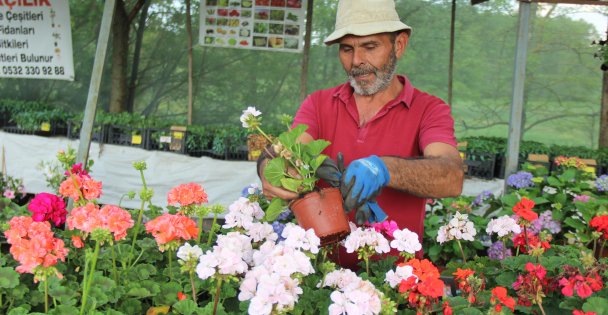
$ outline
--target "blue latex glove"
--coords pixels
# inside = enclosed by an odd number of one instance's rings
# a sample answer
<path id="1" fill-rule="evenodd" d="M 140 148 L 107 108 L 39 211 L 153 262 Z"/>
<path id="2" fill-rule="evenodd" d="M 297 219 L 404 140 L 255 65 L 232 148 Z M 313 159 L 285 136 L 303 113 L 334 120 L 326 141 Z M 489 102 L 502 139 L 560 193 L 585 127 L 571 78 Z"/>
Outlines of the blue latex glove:
<path id="1" fill-rule="evenodd" d="M 333 187 L 340 187 L 340 180 L 344 171 L 343 157 L 341 153 L 338 153 L 337 162 L 329 158 L 325 159 L 321 166 L 317 169 L 316 174 L 318 177 L 323 179 Z M 355 217 L 356 222 L 360 225 L 367 222 L 372 223 L 381 222 L 386 220 L 387 216 L 377 203 L 374 196 L 367 202 L 356 208 Z M 349 212 L 354 208 L 347 208 L 346 211 Z"/>
<path id="2" fill-rule="evenodd" d="M 388 216 L 386 214 L 380 207 L 376 201 L 374 196 L 373 200 L 368 201 L 359 207 L 356 211 L 355 216 L 355 220 L 358 225 L 361 225 L 367 222 L 371 224 L 376 223 L 382 222 L 387 219 Z"/>
<path id="3" fill-rule="evenodd" d="M 359 159 L 352 162 L 345 171 L 340 184 L 340 189 L 344 199 L 346 209 L 353 209 L 358 208 L 372 199 L 379 193 L 381 189 L 389 183 L 390 175 L 386 166 L 382 160 L 377 155 L 373 155 L 366 158 Z"/>

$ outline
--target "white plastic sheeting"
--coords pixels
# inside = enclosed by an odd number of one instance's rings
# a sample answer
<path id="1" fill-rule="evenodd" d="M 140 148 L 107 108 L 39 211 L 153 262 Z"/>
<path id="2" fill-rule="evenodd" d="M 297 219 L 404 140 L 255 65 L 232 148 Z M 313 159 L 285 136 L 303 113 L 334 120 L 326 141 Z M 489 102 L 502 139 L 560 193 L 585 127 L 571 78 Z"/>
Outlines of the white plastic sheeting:
<path id="1" fill-rule="evenodd" d="M 97 143 L 92 142 L 88 159 L 94 159 L 91 175 L 95 180 L 102 182 L 102 195 L 98 202 L 106 204 L 117 204 L 122 196 L 131 190 L 139 193 L 143 185 L 139 173 L 132 165 L 134 161 L 145 161 L 148 169 L 144 171 L 147 186 L 155 192 L 151 203 L 163 207 L 167 205 L 167 194 L 170 189 L 180 184 L 194 182 L 203 186 L 208 195 L 210 204 L 219 204 L 228 205 L 239 197 L 243 188 L 252 183 L 260 184 L 256 172 L 255 162 L 245 161 L 228 161 L 212 159 L 207 157 L 196 158 L 170 152 L 152 151 L 124 146 Z M 65 150 L 69 147 L 78 148 L 78 141 L 60 137 L 51 138 L 27 135 L 22 135 L 0 132 L 0 146 L 5 147 L 5 158 L 8 175 L 23 179 L 27 193 L 53 192 L 48 186 L 42 171 L 36 166 L 42 161 L 56 161 L 56 153 L 61 149 Z M 121 206 L 131 208 L 140 208 L 140 201 L 138 195 L 134 200 L 123 199 Z"/>
<path id="2" fill-rule="evenodd" d="M 134 161 L 146 161 L 147 169 L 144 173 L 148 187 L 154 190 L 152 202 L 155 206 L 167 206 L 167 194 L 170 189 L 180 184 L 194 182 L 202 185 L 208 194 L 210 204 L 221 204 L 227 206 L 239 197 L 243 188 L 252 183 L 260 184 L 256 174 L 255 162 L 247 161 L 231 161 L 217 160 L 206 157 L 197 158 L 168 152 L 152 151 L 124 146 L 97 143 L 92 142 L 89 157 L 94 160 L 91 174 L 94 179 L 103 183 L 103 193 L 99 201 L 105 204 L 117 204 L 122 196 L 131 190 L 139 193 L 142 187 L 139 172 L 132 167 Z M 78 147 L 78 141 L 60 137 L 49 138 L 36 136 L 11 134 L 0 131 L 0 146 L 5 147 L 5 156 L 8 175 L 23 179 L 26 191 L 30 193 L 53 192 L 47 185 L 43 173 L 37 166 L 42 161 L 55 161 L 57 150 Z M 487 189 L 497 196 L 502 194 L 504 183 L 501 179 L 487 180 L 468 178 L 464 182 L 463 194 L 474 196 Z M 131 208 L 140 208 L 140 201 L 137 196 L 134 200 L 123 199 L 121 206 Z"/>

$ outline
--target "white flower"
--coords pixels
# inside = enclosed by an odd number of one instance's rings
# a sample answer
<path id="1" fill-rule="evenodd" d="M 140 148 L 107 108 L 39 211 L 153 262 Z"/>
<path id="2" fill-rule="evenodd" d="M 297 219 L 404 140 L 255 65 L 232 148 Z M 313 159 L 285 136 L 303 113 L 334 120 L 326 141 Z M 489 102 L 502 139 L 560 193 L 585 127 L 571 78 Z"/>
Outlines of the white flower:
<path id="1" fill-rule="evenodd" d="M 349 235 L 344 241 L 344 246 L 348 253 L 352 253 L 362 248 L 367 246 L 372 248 L 379 254 L 383 253 L 387 253 L 391 250 L 387 239 L 380 233 L 379 233 L 372 228 L 363 229 L 359 227 L 354 231 L 352 231 Z"/>
<path id="2" fill-rule="evenodd" d="M 547 186 L 546 185 L 543 189 L 543 192 L 548 194 L 552 195 L 557 193 L 557 189 L 553 187 Z"/>
<path id="3" fill-rule="evenodd" d="M 305 230 L 299 226 L 292 223 L 287 223 L 284 228 L 281 235 L 285 239 L 284 242 L 285 246 L 291 247 L 295 249 L 301 249 L 310 252 L 314 254 L 318 253 L 320 244 L 320 240 L 315 234 L 313 229 Z"/>
<path id="4" fill-rule="evenodd" d="M 202 249 L 197 245 L 193 246 L 192 246 L 188 243 L 186 243 L 180 247 L 177 252 L 177 257 L 183 261 L 198 260 L 198 259 L 203 253 Z"/>
<path id="5" fill-rule="evenodd" d="M 248 270 L 248 264 L 252 259 L 252 253 L 251 238 L 236 232 L 231 232 L 225 235 L 219 235 L 215 247 L 199 257 L 199 262 L 196 268 L 197 275 L 203 280 L 214 276 L 216 273 L 222 275 L 236 275 L 244 273 Z"/>
<path id="6" fill-rule="evenodd" d="M 337 289 L 329 295 L 333 303 L 329 307 L 329 314 L 378 314 L 381 310 L 381 301 L 383 294 L 376 289 L 370 281 L 363 280 L 350 270 L 340 269 L 327 274 L 323 287 L 328 286 Z"/>
<path id="7" fill-rule="evenodd" d="M 254 222 L 258 221 L 264 217 L 264 213 L 263 211 L 257 202 L 252 202 L 247 198 L 241 197 L 231 204 L 228 208 L 229 212 L 225 217 L 225 223 L 222 228 L 226 228 L 241 227 L 247 229 L 250 224 Z"/>
<path id="8" fill-rule="evenodd" d="M 251 128 L 250 123 L 251 119 L 261 115 L 261 112 L 259 111 L 254 107 L 249 106 L 246 110 L 243 110 L 243 113 L 240 117 L 240 121 L 242 122 L 242 126 L 245 128 Z"/>
<path id="9" fill-rule="evenodd" d="M 473 222 L 469 221 L 467 214 L 462 214 L 457 211 L 453 218 L 449 221 L 447 225 L 440 227 L 437 237 L 437 241 L 441 244 L 447 241 L 455 239 L 460 240 L 464 240 L 473 241 L 476 234 L 476 231 Z"/>
<path id="10" fill-rule="evenodd" d="M 413 267 L 408 265 L 402 266 L 397 266 L 395 271 L 391 270 L 388 271 L 385 276 L 385 281 L 389 284 L 391 288 L 394 288 L 401 283 L 402 280 L 406 280 L 411 277 L 415 277 L 417 280 L 417 276 L 413 274 Z"/>
<path id="11" fill-rule="evenodd" d="M 390 241 L 390 246 L 402 252 L 406 252 L 412 254 L 422 249 L 422 247 L 419 241 L 417 234 L 413 232 L 406 228 L 402 230 L 395 230 L 393 233 L 394 240 Z"/>
<path id="12" fill-rule="evenodd" d="M 253 242 L 260 242 L 264 240 L 276 241 L 278 239 L 278 235 L 274 231 L 273 226 L 265 222 L 263 223 L 257 222 L 249 224 L 247 230 L 247 234 L 251 237 Z"/>
<path id="13" fill-rule="evenodd" d="M 521 228 L 514 219 L 507 215 L 505 215 L 498 218 L 492 219 L 488 224 L 486 231 L 489 235 L 496 233 L 499 237 L 503 237 L 509 235 L 510 233 L 517 234 L 521 233 Z"/>

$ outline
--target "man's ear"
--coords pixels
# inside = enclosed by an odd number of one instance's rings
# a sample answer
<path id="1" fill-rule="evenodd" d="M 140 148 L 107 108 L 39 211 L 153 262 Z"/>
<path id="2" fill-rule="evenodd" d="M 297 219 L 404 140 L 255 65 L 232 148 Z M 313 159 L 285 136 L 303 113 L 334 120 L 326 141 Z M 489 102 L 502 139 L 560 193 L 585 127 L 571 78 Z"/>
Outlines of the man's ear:
<path id="1" fill-rule="evenodd" d="M 409 40 L 409 36 L 407 32 L 403 31 L 405 32 L 400 32 L 395 39 L 395 50 L 396 56 L 398 59 L 404 54 Z"/>

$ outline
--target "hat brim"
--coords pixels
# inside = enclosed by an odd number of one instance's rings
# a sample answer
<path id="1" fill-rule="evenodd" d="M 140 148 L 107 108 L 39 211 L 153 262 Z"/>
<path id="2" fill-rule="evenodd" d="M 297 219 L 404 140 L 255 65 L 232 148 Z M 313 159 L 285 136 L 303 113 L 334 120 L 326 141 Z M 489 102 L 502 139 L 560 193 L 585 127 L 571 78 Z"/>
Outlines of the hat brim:
<path id="1" fill-rule="evenodd" d="M 378 22 L 355 24 L 351 24 L 345 27 L 336 30 L 327 37 L 323 42 L 327 45 L 331 45 L 341 38 L 347 35 L 365 36 L 389 32 L 393 32 L 401 30 L 407 30 L 409 35 L 411 32 L 411 27 L 399 21 L 384 21 L 382 22 Z"/>

